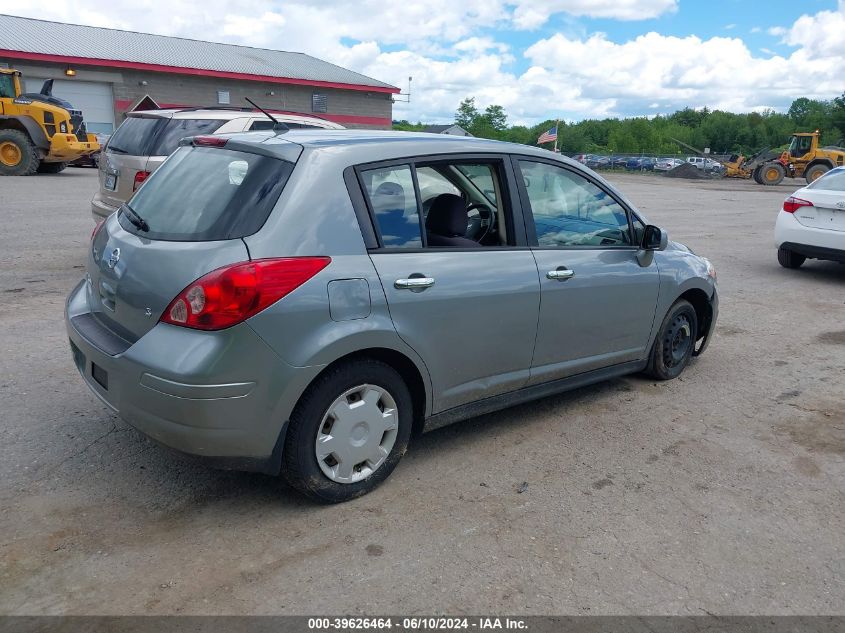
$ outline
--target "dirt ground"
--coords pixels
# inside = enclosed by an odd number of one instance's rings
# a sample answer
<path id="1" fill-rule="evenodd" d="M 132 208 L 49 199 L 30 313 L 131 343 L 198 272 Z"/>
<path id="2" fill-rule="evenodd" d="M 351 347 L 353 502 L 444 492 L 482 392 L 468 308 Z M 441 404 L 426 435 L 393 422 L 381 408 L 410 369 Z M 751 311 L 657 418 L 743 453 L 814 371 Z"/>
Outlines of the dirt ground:
<path id="1" fill-rule="evenodd" d="M 364 498 L 334 508 L 312 505 L 271 477 L 209 470 L 155 446 L 114 416 L 88 392 L 73 365 L 62 319 L 63 299 L 81 276 L 92 223 L 88 203 L 97 183 L 94 170 L 70 169 L 59 175 L 1 179 L 0 190 L 0 614 L 423 614 L 427 613 L 604 614 L 844 614 L 845 605 L 845 265 L 811 261 L 795 272 L 778 266 L 771 232 L 780 203 L 800 182 L 765 188 L 748 181 L 688 181 L 625 174 L 609 176 L 651 220 L 716 264 L 722 313 L 710 349 L 677 380 L 658 384 L 640 377 L 629 377 L 489 415 L 428 434 L 418 441 L 385 485 Z"/>

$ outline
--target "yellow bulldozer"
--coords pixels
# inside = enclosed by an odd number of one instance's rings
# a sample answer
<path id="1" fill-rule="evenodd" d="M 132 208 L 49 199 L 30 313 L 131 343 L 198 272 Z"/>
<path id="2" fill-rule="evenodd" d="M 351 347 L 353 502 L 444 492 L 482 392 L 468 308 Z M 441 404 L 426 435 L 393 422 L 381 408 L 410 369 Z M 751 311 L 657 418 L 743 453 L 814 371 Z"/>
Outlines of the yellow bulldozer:
<path id="1" fill-rule="evenodd" d="M 0 68 L 0 175 L 30 175 L 36 173 L 57 173 L 63 170 L 69 162 L 97 152 L 100 148 L 95 136 L 86 132 L 82 113 L 66 101 L 52 95 L 52 80 L 47 80 L 40 93 L 24 93 L 21 88 L 21 73 L 17 70 Z"/>
<path id="2" fill-rule="evenodd" d="M 773 152 L 767 148 L 748 158 L 743 155 L 732 155 L 728 161 L 722 161 L 726 177 L 735 178 L 754 179 L 757 183 L 765 185 L 778 185 L 786 176 L 794 178 L 804 177 L 809 184 L 831 169 L 845 164 L 845 148 L 835 146 L 819 147 L 820 131 L 816 131 L 807 133 L 794 133 L 787 149 L 781 153 Z M 677 143 L 703 156 L 701 151 L 676 139 L 672 139 Z"/>

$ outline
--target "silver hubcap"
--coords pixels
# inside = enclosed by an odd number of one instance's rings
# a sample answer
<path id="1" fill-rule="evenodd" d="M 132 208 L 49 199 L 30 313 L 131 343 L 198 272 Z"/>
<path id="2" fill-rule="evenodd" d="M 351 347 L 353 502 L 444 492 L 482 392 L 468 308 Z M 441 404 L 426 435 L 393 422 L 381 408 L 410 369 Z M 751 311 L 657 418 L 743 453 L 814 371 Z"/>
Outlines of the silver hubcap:
<path id="1" fill-rule="evenodd" d="M 384 462 L 393 448 L 398 433 L 398 414 L 393 397 L 384 389 L 376 385 L 364 384 L 348 390 L 339 396 L 330 406 L 323 417 L 317 435 L 315 447 L 317 461 L 323 473 L 333 481 L 346 484 L 358 482 L 373 474 Z"/>

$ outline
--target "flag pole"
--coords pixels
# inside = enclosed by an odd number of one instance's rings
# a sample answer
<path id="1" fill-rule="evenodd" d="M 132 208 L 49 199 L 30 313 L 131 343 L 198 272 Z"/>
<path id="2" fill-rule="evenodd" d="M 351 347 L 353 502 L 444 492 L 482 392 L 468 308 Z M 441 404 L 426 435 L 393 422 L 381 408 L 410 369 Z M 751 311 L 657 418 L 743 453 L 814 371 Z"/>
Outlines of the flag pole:
<path id="1" fill-rule="evenodd" d="M 556 120 L 555 135 L 555 139 L 554 152 L 558 154 L 558 139 L 560 131 L 559 128 L 559 119 Z"/>

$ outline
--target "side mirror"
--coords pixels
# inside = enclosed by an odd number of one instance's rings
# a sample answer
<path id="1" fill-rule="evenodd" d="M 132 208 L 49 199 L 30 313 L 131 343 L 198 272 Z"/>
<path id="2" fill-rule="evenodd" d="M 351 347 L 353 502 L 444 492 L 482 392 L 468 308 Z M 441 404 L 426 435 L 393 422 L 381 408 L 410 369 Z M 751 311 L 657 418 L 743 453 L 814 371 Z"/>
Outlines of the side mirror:
<path id="1" fill-rule="evenodd" d="M 645 228 L 641 245 L 641 249 L 648 251 L 665 250 L 668 245 L 668 234 L 657 226 L 651 225 L 647 225 Z"/>

